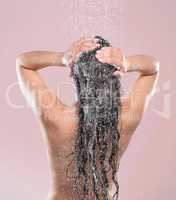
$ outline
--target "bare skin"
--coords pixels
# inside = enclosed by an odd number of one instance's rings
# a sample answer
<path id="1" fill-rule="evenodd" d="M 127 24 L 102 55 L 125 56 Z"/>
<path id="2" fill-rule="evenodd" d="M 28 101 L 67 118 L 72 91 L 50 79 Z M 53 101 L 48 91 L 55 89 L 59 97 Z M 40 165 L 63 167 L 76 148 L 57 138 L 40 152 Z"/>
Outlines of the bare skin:
<path id="1" fill-rule="evenodd" d="M 47 153 L 51 171 L 51 178 L 52 182 L 47 200 L 70 200 L 74 199 L 71 184 L 65 175 L 67 166 L 72 157 L 67 160 L 64 157 L 73 151 L 74 139 L 77 127 L 78 121 L 76 114 L 76 110 L 78 107 L 78 102 L 76 102 L 71 106 L 67 105 L 59 99 L 55 92 L 48 88 L 46 84 L 42 79 L 38 71 L 39 70 L 46 67 L 53 66 L 66 67 L 66 66 L 63 60 L 64 55 L 67 60 L 67 66 L 76 60 L 77 57 L 81 51 L 87 51 L 96 48 L 96 40 L 89 37 L 81 37 L 78 41 L 74 42 L 68 50 L 64 52 L 38 51 L 24 52 L 17 56 L 16 61 L 16 65 L 17 75 L 21 90 L 27 101 L 35 113 L 38 119 L 45 136 L 46 140 Z M 126 150 L 135 131 L 141 120 L 151 98 L 155 90 L 159 74 L 159 63 L 153 56 L 145 55 L 132 55 L 125 57 L 121 49 L 114 47 L 107 47 L 98 52 L 96 56 L 100 61 L 120 66 L 114 74 L 120 73 L 122 74 L 135 71 L 139 73 L 138 77 L 134 82 L 128 95 L 121 98 L 122 102 L 122 111 L 120 117 L 120 123 L 118 124 L 118 128 L 122 128 L 121 137 L 119 141 L 120 151 L 119 153 L 120 159 Z M 110 190 L 113 186 L 109 176 L 110 185 L 110 189 L 109 193 L 110 197 L 115 192 Z M 70 168 L 69 176 L 73 175 L 73 170 Z"/>

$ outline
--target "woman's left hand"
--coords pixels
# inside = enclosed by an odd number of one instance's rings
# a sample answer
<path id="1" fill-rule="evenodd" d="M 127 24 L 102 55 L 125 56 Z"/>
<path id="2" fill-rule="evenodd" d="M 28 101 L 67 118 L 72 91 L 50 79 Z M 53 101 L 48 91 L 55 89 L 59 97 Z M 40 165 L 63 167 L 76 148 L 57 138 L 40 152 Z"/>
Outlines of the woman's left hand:
<path id="1" fill-rule="evenodd" d="M 101 45 L 98 42 L 97 44 L 98 39 L 90 37 L 91 36 L 82 36 L 80 39 L 72 43 L 70 48 L 66 51 L 64 53 L 64 57 L 66 65 L 72 65 L 83 51 L 87 52 L 88 51 L 93 50 Z"/>
<path id="2" fill-rule="evenodd" d="M 96 57 L 100 62 L 109 64 L 114 65 L 117 69 L 118 70 L 113 73 L 115 75 L 120 74 L 122 76 L 126 71 L 127 73 L 127 60 L 124 55 L 121 49 L 120 48 L 110 47 L 103 47 L 103 48 L 97 51 L 96 56 Z"/>

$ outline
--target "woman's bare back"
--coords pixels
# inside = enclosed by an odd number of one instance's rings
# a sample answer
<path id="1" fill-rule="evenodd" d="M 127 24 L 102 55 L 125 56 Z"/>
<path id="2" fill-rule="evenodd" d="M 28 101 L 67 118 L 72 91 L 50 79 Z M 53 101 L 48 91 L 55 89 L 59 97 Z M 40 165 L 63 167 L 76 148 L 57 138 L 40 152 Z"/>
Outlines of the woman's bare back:
<path id="1" fill-rule="evenodd" d="M 48 151 L 48 157 L 50 165 L 51 173 L 51 178 L 52 184 L 50 190 L 50 195 L 48 200 L 60 200 L 58 199 L 67 200 L 75 200 L 73 199 L 79 200 L 77 196 L 75 199 L 75 194 L 73 188 L 73 184 L 72 179 L 67 178 L 66 171 L 68 176 L 74 176 L 75 168 L 75 163 L 73 158 L 73 154 L 71 154 L 74 150 L 75 137 L 78 124 L 78 119 L 76 115 L 77 104 L 74 104 L 74 106 L 66 106 L 63 110 L 58 112 L 57 109 L 52 113 L 52 117 L 41 120 L 41 122 L 44 132 L 46 140 L 46 143 Z M 121 136 L 119 142 L 120 151 L 119 153 L 120 159 L 128 146 L 133 132 L 137 126 L 136 124 L 133 125 L 134 129 L 129 129 L 122 125 L 123 116 L 118 125 L 118 129 L 123 131 L 120 132 Z M 112 191 L 113 185 L 111 174 L 109 171 L 108 178 L 110 187 L 109 190 L 110 199 L 114 191 Z M 122 109 L 122 116 L 126 112 L 127 108 L 123 100 Z M 71 162 L 71 164 L 68 169 L 69 162 Z M 91 200 L 94 199 L 92 195 Z M 96 164 L 99 165 L 99 163 Z"/>

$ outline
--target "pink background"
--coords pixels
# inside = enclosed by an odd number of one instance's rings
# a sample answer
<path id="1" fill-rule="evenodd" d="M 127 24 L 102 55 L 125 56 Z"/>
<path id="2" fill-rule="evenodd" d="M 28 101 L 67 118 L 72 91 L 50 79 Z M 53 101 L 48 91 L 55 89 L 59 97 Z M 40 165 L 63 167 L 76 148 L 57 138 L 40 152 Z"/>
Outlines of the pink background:
<path id="1" fill-rule="evenodd" d="M 2 1 L 0 7 L 0 31 L 1 35 L 0 39 L 1 81 L 0 99 L 1 113 L 1 119 L 0 132 L 1 136 L 0 145 L 0 198 L 4 200 L 44 200 L 47 196 L 50 181 L 45 142 L 38 123 L 30 108 L 26 106 L 26 103 L 16 83 L 15 59 L 17 55 L 25 51 L 38 50 L 65 51 L 73 41 L 78 39 L 83 32 L 89 35 L 101 35 L 110 41 L 115 46 L 123 48 L 126 55 L 135 54 L 150 54 L 156 57 L 160 63 L 160 76 L 156 93 L 152 99 L 141 123 L 134 134 L 130 144 L 121 161 L 119 176 L 120 190 L 119 200 L 167 200 L 176 200 L 176 136 L 175 132 L 176 126 L 176 110 L 174 101 L 176 101 L 175 88 L 176 80 L 175 75 L 176 29 L 175 22 L 176 16 L 175 12 L 176 2 L 173 0 L 145 0 L 119 0 L 99 0 L 95 1 L 91 0 L 66 0 L 58 1 L 54 0 L 48 1 L 35 0 L 28 1 L 22 0 Z M 40 71 L 50 87 L 55 89 L 59 84 L 59 97 L 68 104 L 73 103 L 75 99 L 73 83 L 68 77 L 69 69 L 53 67 Z M 123 80 L 124 88 L 131 86 L 132 81 L 136 78 L 134 74 L 127 74 Z M 24 107 L 18 108 L 12 105 L 21 105 Z"/>

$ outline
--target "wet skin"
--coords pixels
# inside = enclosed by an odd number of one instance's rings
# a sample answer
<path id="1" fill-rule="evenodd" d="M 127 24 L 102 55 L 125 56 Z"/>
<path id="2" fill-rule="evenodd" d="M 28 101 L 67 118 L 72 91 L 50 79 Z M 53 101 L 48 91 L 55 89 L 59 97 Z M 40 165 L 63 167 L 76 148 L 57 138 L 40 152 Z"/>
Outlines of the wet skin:
<path id="1" fill-rule="evenodd" d="M 44 81 L 38 72 L 40 69 L 51 66 L 66 67 L 62 60 L 66 52 L 39 51 L 33 51 L 29 52 L 24 52 L 17 56 L 16 63 L 17 76 L 20 84 L 20 88 L 24 96 L 39 120 L 40 126 L 44 135 L 48 159 L 50 167 L 51 177 L 51 184 L 47 200 L 72 200 L 76 198 L 73 192 L 72 184 L 66 176 L 66 170 L 67 166 L 71 160 L 72 156 L 67 159 L 63 158 L 73 151 L 78 121 L 76 114 L 76 109 L 78 109 L 78 102 L 76 102 L 71 106 L 67 105 L 57 96 L 53 90 L 49 89 Z M 158 62 L 154 57 L 147 55 L 132 55 L 127 57 L 128 63 L 128 70 L 124 69 L 122 64 L 123 58 L 123 54 L 120 48 L 110 47 L 112 48 L 106 48 L 99 53 L 98 57 L 103 62 L 107 62 L 121 66 L 121 72 L 130 72 L 134 71 L 139 72 L 139 76 L 134 82 L 128 95 L 121 98 L 122 102 L 122 111 L 119 119 L 118 128 L 121 128 L 119 144 L 120 149 L 119 154 L 120 160 L 126 150 L 137 127 L 139 125 L 143 115 L 154 92 L 158 78 L 159 66 Z M 85 48 L 88 50 L 93 47 L 95 47 L 90 39 L 86 40 L 83 38 L 76 42 L 75 42 L 67 52 L 72 55 L 68 61 L 71 63 L 71 58 Z M 69 176 L 74 175 L 74 161 L 69 170 Z M 112 181 L 109 175 L 110 188 L 109 192 L 110 198 L 114 191 L 112 191 Z M 90 199 L 91 200 L 95 199 L 93 195 Z"/>

